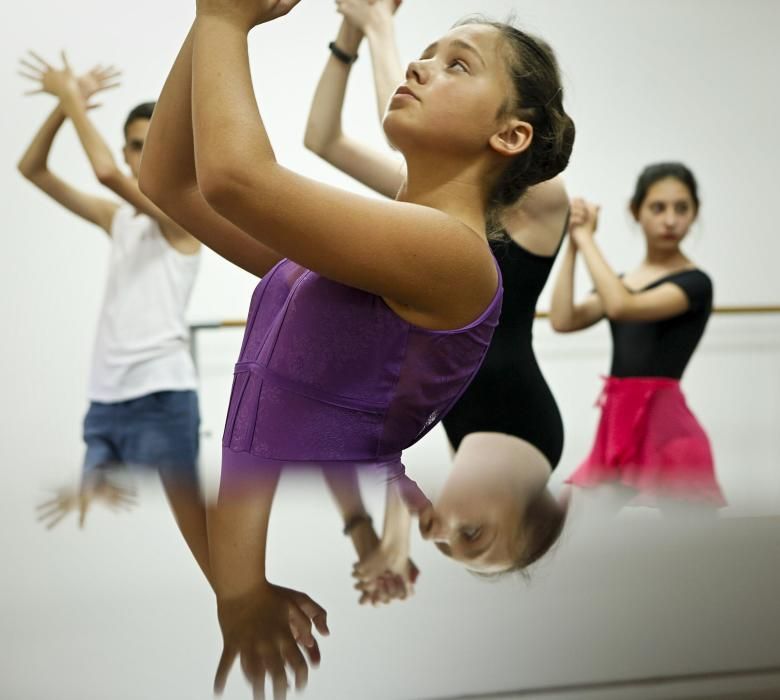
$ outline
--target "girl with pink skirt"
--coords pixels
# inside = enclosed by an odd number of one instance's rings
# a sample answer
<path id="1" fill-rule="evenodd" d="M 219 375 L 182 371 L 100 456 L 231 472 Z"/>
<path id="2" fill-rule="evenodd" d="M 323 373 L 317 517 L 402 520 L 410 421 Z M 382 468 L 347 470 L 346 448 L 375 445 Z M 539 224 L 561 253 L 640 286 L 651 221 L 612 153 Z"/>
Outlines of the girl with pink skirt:
<path id="1" fill-rule="evenodd" d="M 703 334 L 712 308 L 712 282 L 683 252 L 680 247 L 697 216 L 700 205 L 695 177 L 687 167 L 676 162 L 648 166 L 640 176 L 629 208 L 646 238 L 646 257 L 636 270 L 622 276 L 616 275 L 605 260 L 595 240 L 599 207 L 581 199 L 572 201 L 570 241 L 554 291 L 551 316 L 554 329 L 564 333 L 584 329 L 608 317 L 613 341 L 612 367 L 600 397 L 601 417 L 592 451 L 566 482 L 586 489 L 608 484 L 623 487 L 632 497 L 632 505 L 666 505 L 688 503 L 717 508 L 726 504 L 716 479 L 709 438 L 687 405 L 679 381 Z M 573 301 L 574 272 L 577 253 L 583 257 L 596 289 L 580 304 Z"/>

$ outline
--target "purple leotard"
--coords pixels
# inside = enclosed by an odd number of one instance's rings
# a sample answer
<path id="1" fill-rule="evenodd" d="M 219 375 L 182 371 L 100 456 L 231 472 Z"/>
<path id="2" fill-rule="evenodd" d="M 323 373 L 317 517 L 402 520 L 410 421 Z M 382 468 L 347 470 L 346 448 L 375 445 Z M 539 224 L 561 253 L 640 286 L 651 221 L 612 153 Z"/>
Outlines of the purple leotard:
<path id="1" fill-rule="evenodd" d="M 441 332 L 418 327 L 402 319 L 377 295 L 338 283 L 284 259 L 263 278 L 252 296 L 243 342 L 235 372 L 223 439 L 223 476 L 260 470 L 266 464 L 308 463 L 324 466 L 342 463 L 400 466 L 401 451 L 415 443 L 443 417 L 466 388 L 483 361 L 499 317 L 503 292 L 500 274 L 496 294 L 487 309 L 466 328 Z"/>

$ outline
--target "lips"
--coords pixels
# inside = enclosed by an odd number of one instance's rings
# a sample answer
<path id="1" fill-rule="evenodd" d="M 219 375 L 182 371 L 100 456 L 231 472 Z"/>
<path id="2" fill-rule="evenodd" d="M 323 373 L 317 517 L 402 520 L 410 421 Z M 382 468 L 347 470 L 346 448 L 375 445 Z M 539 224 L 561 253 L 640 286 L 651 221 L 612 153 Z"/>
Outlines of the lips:
<path id="1" fill-rule="evenodd" d="M 394 96 L 398 96 L 405 95 L 409 96 L 419 101 L 419 99 L 415 93 L 410 89 L 404 85 L 403 85 L 398 88 L 394 94 Z"/>

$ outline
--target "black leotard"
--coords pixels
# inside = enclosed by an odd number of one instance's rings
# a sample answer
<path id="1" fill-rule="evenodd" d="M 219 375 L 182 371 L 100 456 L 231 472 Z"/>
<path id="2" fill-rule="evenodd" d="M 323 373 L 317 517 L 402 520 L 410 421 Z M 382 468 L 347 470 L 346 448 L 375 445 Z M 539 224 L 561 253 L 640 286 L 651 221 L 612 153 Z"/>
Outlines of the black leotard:
<path id="1" fill-rule="evenodd" d="M 465 435 L 476 432 L 500 432 L 524 439 L 542 452 L 554 468 L 560 459 L 563 443 L 563 424 L 557 405 L 538 365 L 532 346 L 532 329 L 537 301 L 552 269 L 557 253 L 550 256 L 538 256 L 524 249 L 507 237 L 503 241 L 491 241 L 491 248 L 499 264 L 503 278 L 504 298 L 500 320 L 483 364 L 469 387 L 454 407 L 442 420 L 450 442 L 456 450 Z"/>
<path id="2" fill-rule="evenodd" d="M 680 287 L 689 299 L 689 309 L 684 313 L 669 319 L 652 322 L 622 322 L 610 321 L 613 342 L 612 377 L 664 377 L 680 379 L 703 333 L 712 309 L 713 288 L 710 278 L 701 270 L 695 269 L 677 272 L 662 277 L 638 291 L 645 291 L 666 283 L 673 283 Z"/>

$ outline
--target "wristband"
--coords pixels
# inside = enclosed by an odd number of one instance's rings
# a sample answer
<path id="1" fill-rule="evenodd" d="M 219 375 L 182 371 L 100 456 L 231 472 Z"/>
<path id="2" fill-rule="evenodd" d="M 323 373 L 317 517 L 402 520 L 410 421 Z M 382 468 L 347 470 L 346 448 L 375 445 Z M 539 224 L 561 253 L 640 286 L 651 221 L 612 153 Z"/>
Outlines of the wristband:
<path id="1" fill-rule="evenodd" d="M 329 44 L 329 48 L 334 57 L 344 64 L 348 66 L 352 64 L 357 60 L 358 56 L 357 54 L 351 55 L 347 53 L 338 47 L 334 41 Z"/>
<path id="2" fill-rule="evenodd" d="M 350 535 L 353 529 L 365 522 L 371 524 L 373 519 L 366 513 L 360 513 L 351 517 L 346 523 L 343 529 L 343 535 Z"/>

